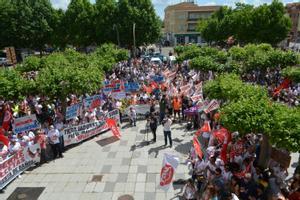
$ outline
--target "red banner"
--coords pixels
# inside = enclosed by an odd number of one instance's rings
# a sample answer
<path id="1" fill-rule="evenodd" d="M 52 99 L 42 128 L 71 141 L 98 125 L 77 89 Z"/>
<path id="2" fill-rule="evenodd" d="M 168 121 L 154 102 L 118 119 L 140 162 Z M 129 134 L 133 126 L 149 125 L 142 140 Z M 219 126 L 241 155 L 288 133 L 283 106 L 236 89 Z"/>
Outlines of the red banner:
<path id="1" fill-rule="evenodd" d="M 211 129 L 209 121 L 205 121 L 203 126 L 201 127 L 200 131 L 203 132 L 211 132 Z"/>
<path id="2" fill-rule="evenodd" d="M 282 89 L 288 88 L 288 87 L 291 82 L 290 80 L 286 78 L 285 80 L 284 78 L 284 80 L 279 87 L 276 88 L 273 93 L 273 97 L 274 96 L 280 95 L 278 94 L 280 93 Z"/>
<path id="3" fill-rule="evenodd" d="M 200 158 L 202 159 L 203 157 L 203 152 L 202 152 L 200 143 L 195 135 L 193 138 L 193 143 L 195 151 Z"/>
<path id="4" fill-rule="evenodd" d="M 119 129 L 118 129 L 116 121 L 113 119 L 110 118 L 106 119 L 106 122 L 109 128 L 109 130 L 110 128 L 114 136 L 120 138 L 121 136 Z"/>

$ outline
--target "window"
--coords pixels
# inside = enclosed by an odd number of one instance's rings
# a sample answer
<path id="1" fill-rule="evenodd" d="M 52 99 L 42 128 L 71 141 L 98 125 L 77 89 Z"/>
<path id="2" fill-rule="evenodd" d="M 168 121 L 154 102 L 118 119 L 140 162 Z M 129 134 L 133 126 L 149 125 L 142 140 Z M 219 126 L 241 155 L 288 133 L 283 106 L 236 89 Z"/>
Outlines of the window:
<path id="1" fill-rule="evenodd" d="M 179 24 L 178 27 L 178 31 L 185 31 L 185 25 L 183 24 Z"/>
<path id="2" fill-rule="evenodd" d="M 190 23 L 192 24 L 188 24 L 188 31 L 196 31 L 197 24 L 195 23 Z"/>

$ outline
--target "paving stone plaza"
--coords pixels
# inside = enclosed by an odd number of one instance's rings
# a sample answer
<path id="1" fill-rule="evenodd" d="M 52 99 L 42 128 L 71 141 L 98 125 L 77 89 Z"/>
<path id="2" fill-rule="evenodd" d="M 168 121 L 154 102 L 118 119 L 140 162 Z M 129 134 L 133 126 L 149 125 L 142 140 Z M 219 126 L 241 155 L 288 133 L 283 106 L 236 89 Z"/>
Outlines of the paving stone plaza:
<path id="1" fill-rule="evenodd" d="M 188 168 L 185 164 L 188 152 L 191 146 L 191 132 L 186 132 L 183 126 L 178 124 L 172 125 L 173 148 L 165 147 L 164 146 L 162 125 L 157 128 L 157 142 L 148 145 L 146 141 L 145 126 L 145 121 L 139 121 L 136 127 L 130 127 L 121 129 L 122 136 L 121 140 L 116 140 L 110 131 L 104 133 L 69 149 L 64 154 L 64 158 L 55 160 L 29 171 L 27 171 L 9 185 L 0 196 L 0 199 L 26 199 L 26 194 L 11 196 L 17 187 L 44 187 L 38 199 L 43 200 L 106 200 L 111 199 L 115 200 L 124 195 L 131 195 L 135 200 L 177 199 L 176 194 L 180 191 L 181 187 L 171 187 L 167 192 L 159 188 L 160 172 L 164 153 L 176 155 L 180 158 L 180 164 L 175 173 L 175 179 L 185 179 L 191 177 L 188 173 Z M 152 135 L 149 131 L 148 138 L 149 142 L 152 138 Z"/>

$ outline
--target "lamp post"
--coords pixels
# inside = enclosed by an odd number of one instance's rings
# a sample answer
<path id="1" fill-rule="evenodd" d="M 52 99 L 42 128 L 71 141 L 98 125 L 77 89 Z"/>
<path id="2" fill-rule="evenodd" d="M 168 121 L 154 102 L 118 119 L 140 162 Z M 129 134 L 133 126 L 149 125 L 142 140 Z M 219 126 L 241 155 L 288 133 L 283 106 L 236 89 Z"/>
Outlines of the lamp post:
<path id="1" fill-rule="evenodd" d="M 113 26 L 113 30 L 116 30 L 117 36 L 117 41 L 119 48 L 120 46 L 120 41 L 119 34 L 118 27 L 115 23 Z"/>
<path id="2" fill-rule="evenodd" d="M 133 56 L 135 59 L 136 55 L 136 44 L 135 31 L 136 25 L 137 24 L 133 23 Z"/>

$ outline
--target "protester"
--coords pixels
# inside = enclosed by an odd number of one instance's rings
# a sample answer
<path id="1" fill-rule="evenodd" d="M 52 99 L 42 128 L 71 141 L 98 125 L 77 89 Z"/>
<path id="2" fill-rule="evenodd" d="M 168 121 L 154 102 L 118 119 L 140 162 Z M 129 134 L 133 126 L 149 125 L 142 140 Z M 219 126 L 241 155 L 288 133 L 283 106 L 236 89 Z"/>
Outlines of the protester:
<path id="1" fill-rule="evenodd" d="M 157 118 L 152 114 L 150 117 L 150 128 L 153 135 L 153 140 L 152 140 L 155 144 L 156 140 L 156 134 L 157 124 L 158 126 Z"/>
<path id="2" fill-rule="evenodd" d="M 58 132 L 57 128 L 56 130 L 52 124 L 50 127 L 50 131 L 49 129 L 48 134 L 49 143 L 50 143 L 53 155 L 53 159 L 56 159 L 58 155 L 61 158 L 63 158 L 61 146 L 59 138 L 60 136 L 59 130 Z"/>
<path id="3" fill-rule="evenodd" d="M 167 141 L 169 138 L 169 142 L 171 149 L 172 147 L 172 143 L 171 128 L 172 121 L 170 117 L 170 115 L 167 115 L 163 120 L 162 122 L 163 126 L 164 136 L 165 146 L 167 146 Z"/>
<path id="4" fill-rule="evenodd" d="M 130 107 L 130 114 L 129 112 L 130 118 L 131 126 L 136 126 L 136 121 L 137 117 L 135 109 L 132 107 Z"/>

